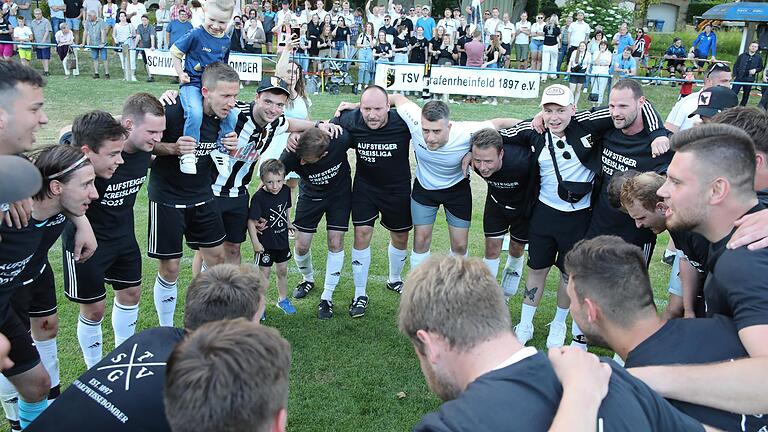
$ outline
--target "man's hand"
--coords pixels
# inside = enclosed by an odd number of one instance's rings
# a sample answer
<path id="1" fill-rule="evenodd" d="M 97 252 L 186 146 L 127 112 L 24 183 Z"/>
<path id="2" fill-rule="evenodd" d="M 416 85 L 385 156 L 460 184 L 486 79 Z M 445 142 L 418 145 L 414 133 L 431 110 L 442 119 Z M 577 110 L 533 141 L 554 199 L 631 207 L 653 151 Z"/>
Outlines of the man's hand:
<path id="1" fill-rule="evenodd" d="M 11 203 L 8 210 L 5 214 L 4 220 L 6 225 L 9 227 L 15 227 L 17 230 L 27 226 L 32 212 L 32 204 L 33 202 L 31 198 L 28 198 Z"/>
<path id="2" fill-rule="evenodd" d="M 734 226 L 738 227 L 727 244 L 727 249 L 735 249 L 747 245 L 747 249 L 752 250 L 762 249 L 768 246 L 768 210 L 761 210 L 761 211 L 743 216 L 734 222 Z"/>
<path id="3" fill-rule="evenodd" d="M 462 173 L 464 173 L 465 177 L 469 177 L 470 173 L 470 169 L 472 158 L 472 154 L 473 153 L 469 152 L 462 158 L 461 163 Z"/>
<path id="4" fill-rule="evenodd" d="M 4 370 L 9 369 L 14 366 L 14 362 L 10 359 L 9 354 L 11 347 L 11 345 L 9 341 L 4 335 L 0 333 L 0 370 Z"/>
<path id="5" fill-rule="evenodd" d="M 546 131 L 543 118 L 543 114 L 539 111 L 533 118 L 531 122 L 531 125 L 534 130 L 539 133 L 542 134 Z"/>
<path id="6" fill-rule="evenodd" d="M 286 149 L 290 152 L 295 152 L 298 145 L 298 140 L 302 134 L 295 132 L 289 134 L 289 137 L 286 144 Z"/>
<path id="7" fill-rule="evenodd" d="M 175 90 L 166 90 L 160 97 L 159 99 L 161 103 L 165 106 L 175 104 L 179 93 L 179 91 Z"/>
<path id="8" fill-rule="evenodd" d="M 74 259 L 77 263 L 81 263 L 87 261 L 95 252 L 98 246 L 93 230 L 89 222 L 85 216 L 81 216 L 73 219 L 76 229 L 74 240 L 75 240 L 73 253 Z"/>
<path id="9" fill-rule="evenodd" d="M 252 244 L 254 252 L 255 253 L 263 253 L 265 249 L 261 243 L 257 241 L 253 241 Z"/>
<path id="10" fill-rule="evenodd" d="M 340 117 L 342 111 L 353 110 L 358 108 L 360 104 L 359 103 L 345 102 L 341 102 L 337 108 L 336 112 L 334 113 L 334 117 Z"/>
<path id="11" fill-rule="evenodd" d="M 338 137 L 342 133 L 342 129 L 339 125 L 327 122 L 321 122 L 318 126 L 319 129 L 329 135 L 332 139 Z"/>
<path id="12" fill-rule="evenodd" d="M 655 158 L 669 151 L 670 147 L 669 138 L 667 137 L 658 137 L 651 142 L 652 156 Z"/>
<path id="13" fill-rule="evenodd" d="M 238 140 L 237 133 L 233 131 L 225 135 L 221 140 L 221 144 L 226 148 L 228 152 L 232 155 L 236 152 L 238 145 Z"/>
<path id="14" fill-rule="evenodd" d="M 574 347 L 567 346 L 559 348 L 553 348 L 549 350 L 548 357 L 564 389 L 576 389 L 587 398 L 594 401 L 601 401 L 608 394 L 608 386 L 612 371 L 609 365 L 599 361 L 597 356 Z"/>
<path id="15" fill-rule="evenodd" d="M 185 72 L 183 72 L 183 73 L 179 75 L 179 78 L 180 84 L 187 84 L 191 82 L 189 75 Z"/>

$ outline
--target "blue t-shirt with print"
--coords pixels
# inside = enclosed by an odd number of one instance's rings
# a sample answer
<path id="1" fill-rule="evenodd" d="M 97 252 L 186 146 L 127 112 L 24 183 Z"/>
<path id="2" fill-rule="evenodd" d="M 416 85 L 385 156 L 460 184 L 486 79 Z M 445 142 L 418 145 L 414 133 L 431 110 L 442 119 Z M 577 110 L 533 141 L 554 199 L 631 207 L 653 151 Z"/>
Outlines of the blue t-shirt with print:
<path id="1" fill-rule="evenodd" d="M 173 46 L 171 50 L 177 50 L 185 54 L 184 71 L 189 75 L 190 79 L 189 85 L 193 85 L 197 87 L 201 87 L 201 78 L 204 70 L 207 65 L 217 62 L 227 62 L 230 48 L 230 38 L 226 33 L 221 37 L 217 37 L 210 34 L 203 27 L 199 27 L 183 35 Z"/>
<path id="2" fill-rule="evenodd" d="M 166 31 L 169 33 L 170 43 L 171 46 L 175 44 L 183 35 L 194 29 L 190 21 L 182 22 L 179 20 L 172 20 L 168 25 Z"/>

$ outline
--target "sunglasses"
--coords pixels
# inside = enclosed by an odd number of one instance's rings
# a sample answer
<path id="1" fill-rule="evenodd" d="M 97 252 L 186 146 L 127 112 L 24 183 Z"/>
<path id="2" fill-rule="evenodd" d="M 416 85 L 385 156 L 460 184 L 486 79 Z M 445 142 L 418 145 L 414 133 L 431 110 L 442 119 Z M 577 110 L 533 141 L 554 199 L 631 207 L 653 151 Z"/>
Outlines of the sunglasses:
<path id="1" fill-rule="evenodd" d="M 562 140 L 558 140 L 555 145 L 560 150 L 566 149 L 565 148 L 565 144 Z M 569 151 L 565 151 L 561 153 L 563 154 L 562 155 L 565 160 L 570 160 L 572 156 Z"/>

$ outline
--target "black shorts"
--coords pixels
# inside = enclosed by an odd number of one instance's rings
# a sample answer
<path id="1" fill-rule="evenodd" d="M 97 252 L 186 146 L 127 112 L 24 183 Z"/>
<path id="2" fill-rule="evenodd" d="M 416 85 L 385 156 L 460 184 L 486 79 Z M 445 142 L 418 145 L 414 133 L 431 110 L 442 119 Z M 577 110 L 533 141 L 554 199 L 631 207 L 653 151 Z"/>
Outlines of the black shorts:
<path id="1" fill-rule="evenodd" d="M 129 237 L 127 239 L 113 242 L 100 242 L 93 256 L 83 263 L 75 263 L 73 254 L 65 248 L 63 252 L 64 260 L 64 294 L 69 300 L 77 303 L 88 304 L 104 300 L 106 296 L 105 283 L 109 283 L 115 291 L 142 285 L 142 258 L 140 250 L 135 238 Z"/>
<path id="2" fill-rule="evenodd" d="M 186 238 L 187 245 L 192 249 L 217 247 L 224 242 L 226 235 L 222 218 L 216 203 L 212 200 L 197 206 L 186 208 L 177 208 L 171 205 L 165 205 L 149 200 L 148 235 L 148 257 L 160 259 L 174 259 L 181 258 L 183 254 L 182 239 Z"/>
<path id="3" fill-rule="evenodd" d="M 320 220 L 325 215 L 327 231 L 339 231 L 346 232 L 349 227 L 349 221 L 352 204 L 352 194 L 349 185 L 325 197 L 311 197 L 300 192 L 296 206 L 295 219 L 293 224 L 298 231 L 306 233 L 315 233 Z"/>
<path id="4" fill-rule="evenodd" d="M 411 197 L 417 206 L 412 205 L 411 210 L 413 223 L 417 225 L 434 225 L 437 210 L 441 204 L 444 208 L 449 225 L 461 228 L 469 228 L 472 214 L 472 199 L 469 179 L 465 179 L 448 188 L 436 190 L 427 190 L 420 185 L 418 179 L 414 179 Z"/>
<path id="5" fill-rule="evenodd" d="M 554 209 L 539 201 L 535 205 L 530 223 L 528 267 L 535 270 L 547 268 L 554 264 L 564 273 L 564 260 L 566 255 L 578 241 L 583 239 L 589 225 L 592 210 L 587 209 L 570 212 L 565 212 Z"/>
<path id="6" fill-rule="evenodd" d="M 239 244 L 244 242 L 246 238 L 248 215 L 249 197 L 247 193 L 243 195 L 235 198 L 227 197 L 215 197 L 215 200 L 221 213 L 222 220 L 224 225 L 225 236 L 225 241 L 232 243 Z"/>
<path id="7" fill-rule="evenodd" d="M 257 262 L 259 267 L 271 267 L 275 263 L 282 263 L 288 261 L 292 256 L 290 249 L 265 249 L 265 251 L 261 253 L 256 254 Z"/>
<path id="8" fill-rule="evenodd" d="M 409 183 L 393 187 L 380 187 L 371 185 L 357 177 L 354 183 L 352 195 L 352 220 L 354 226 L 373 226 L 377 218 L 381 215 L 381 225 L 393 232 L 405 232 L 410 231 L 413 225 L 411 216 L 410 201 L 411 189 Z"/>
<path id="9" fill-rule="evenodd" d="M 502 48 L 504 48 L 505 52 L 506 53 L 502 56 L 505 57 L 510 57 L 512 52 L 513 52 L 512 48 L 512 44 L 509 44 L 501 43 Z"/>
<path id="10" fill-rule="evenodd" d="M 486 194 L 486 199 L 483 218 L 483 226 L 485 237 L 490 238 L 501 237 L 508 233 L 511 239 L 518 243 L 528 243 L 529 233 L 529 221 L 524 216 L 522 211 L 507 209 L 493 201 L 490 194 Z"/>
<path id="11" fill-rule="evenodd" d="M 40 357 L 32 339 L 31 334 L 28 328 L 28 319 L 26 325 L 17 313 L 13 306 L 8 308 L 8 314 L 5 321 L 0 326 L 0 332 L 10 341 L 11 347 L 9 357 L 14 363 L 13 367 L 3 370 L 2 374 L 7 377 L 18 375 L 31 369 L 40 363 Z"/>
<path id="12" fill-rule="evenodd" d="M 22 285 L 14 294 L 11 300 L 14 309 L 24 325 L 29 328 L 29 317 L 47 317 L 56 314 L 57 310 L 57 303 L 54 274 L 49 262 L 46 262 L 44 269 L 34 279 L 26 281 Z"/>

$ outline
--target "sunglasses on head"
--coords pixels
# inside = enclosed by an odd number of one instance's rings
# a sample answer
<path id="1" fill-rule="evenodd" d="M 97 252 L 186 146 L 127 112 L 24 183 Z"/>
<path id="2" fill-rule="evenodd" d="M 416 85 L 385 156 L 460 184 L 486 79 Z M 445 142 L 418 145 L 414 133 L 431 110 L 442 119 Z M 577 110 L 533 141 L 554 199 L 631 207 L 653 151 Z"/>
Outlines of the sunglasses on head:
<path id="1" fill-rule="evenodd" d="M 722 71 L 729 72 L 731 71 L 730 67 L 726 64 L 719 62 L 714 64 L 710 67 L 710 68 L 707 73 L 707 77 L 713 73 L 717 71 Z"/>

